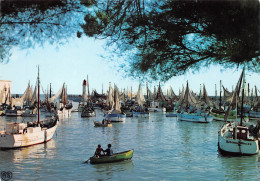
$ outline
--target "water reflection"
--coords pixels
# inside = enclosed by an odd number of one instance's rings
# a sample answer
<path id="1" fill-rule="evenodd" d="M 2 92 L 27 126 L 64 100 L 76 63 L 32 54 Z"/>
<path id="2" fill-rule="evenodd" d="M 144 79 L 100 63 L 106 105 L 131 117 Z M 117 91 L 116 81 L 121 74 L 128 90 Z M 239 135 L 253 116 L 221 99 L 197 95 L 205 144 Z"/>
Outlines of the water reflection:
<path id="1" fill-rule="evenodd" d="M 125 172 L 126 170 L 130 170 L 134 168 L 134 165 L 132 161 L 130 160 L 128 161 L 118 162 L 114 163 L 100 164 L 93 165 L 93 166 L 96 170 L 96 174 L 97 180 L 104 178 L 105 175 L 106 180 L 112 179 L 113 177 L 121 172 Z"/>
<path id="2" fill-rule="evenodd" d="M 245 156 L 235 157 L 227 156 L 225 157 L 221 156 L 219 157 L 221 162 L 222 168 L 220 169 L 224 170 L 225 174 L 225 179 L 230 180 L 235 180 L 243 178 L 245 180 L 258 180 L 260 176 L 260 172 L 256 173 L 257 172 L 253 171 L 259 169 L 259 163 L 257 162 L 259 159 L 259 157 L 260 155 L 254 155 L 252 156 Z"/>
<path id="3" fill-rule="evenodd" d="M 217 153 L 217 133 L 221 123 L 215 122 L 207 124 L 200 124 L 184 122 L 180 122 L 175 118 L 167 118 L 163 115 L 159 113 L 153 113 L 149 119 L 141 118 L 127 118 L 124 124 L 114 122 L 112 127 L 98 128 L 94 127 L 93 119 L 100 120 L 104 117 L 100 113 L 94 118 L 86 119 L 81 118 L 79 113 L 74 112 L 71 116 L 71 118 L 61 121 L 57 129 L 57 136 L 54 136 L 52 141 L 46 144 L 38 145 L 22 149 L 5 151 L 0 151 L 0 170 L 9 170 L 14 172 L 16 176 L 15 180 L 32 180 L 32 175 L 37 180 L 65 180 L 69 179 L 84 180 L 181 180 L 191 180 L 194 178 L 201 180 L 209 178 L 215 180 L 257 180 L 260 176 L 259 169 L 260 163 L 259 155 L 254 157 L 223 157 Z M 82 164 L 86 159 L 93 155 L 97 144 L 101 144 L 104 149 L 110 142 L 115 153 L 131 149 L 135 149 L 132 161 L 98 165 Z"/>
<path id="4" fill-rule="evenodd" d="M 29 160 L 33 161 L 35 159 L 47 158 L 50 159 L 54 158 L 55 155 L 57 150 L 56 149 L 56 143 L 54 140 L 50 140 L 49 142 L 41 144 L 35 145 L 28 147 L 21 148 L 12 150 L 0 150 L 0 160 L 4 162 L 13 162 L 15 163 L 24 162 L 24 160 L 30 161 Z"/>

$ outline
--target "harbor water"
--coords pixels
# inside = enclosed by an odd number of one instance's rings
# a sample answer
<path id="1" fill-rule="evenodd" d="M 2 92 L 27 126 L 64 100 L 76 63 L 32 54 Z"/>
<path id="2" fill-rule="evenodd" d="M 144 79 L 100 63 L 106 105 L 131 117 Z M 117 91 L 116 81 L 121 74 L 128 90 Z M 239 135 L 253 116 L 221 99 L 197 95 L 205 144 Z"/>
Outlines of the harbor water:
<path id="1" fill-rule="evenodd" d="M 19 149 L 11 150 L 0 150 L 0 171 L 12 172 L 12 180 L 260 180 L 260 155 L 236 157 L 231 157 L 223 156 L 218 152 L 217 145 L 217 141 L 218 131 L 224 122 L 213 122 L 204 124 L 178 121 L 175 117 L 167 117 L 162 113 L 151 113 L 150 118 L 126 118 L 126 123 L 113 123 L 113 127 L 94 127 L 93 120 L 101 121 L 104 115 L 100 110 L 96 110 L 96 117 L 90 118 L 81 118 L 80 113 L 76 112 L 72 113 L 70 118 L 60 119 L 58 128 L 52 140 L 47 143 Z M 134 155 L 131 161 L 94 165 L 82 163 L 93 155 L 98 143 L 105 149 L 110 142 L 115 153 L 131 149 L 134 149 Z M 3 130 L 6 123 L 14 121 L 20 122 L 27 121 L 33 118 L 16 118 L 0 117 L 0 129 Z"/>

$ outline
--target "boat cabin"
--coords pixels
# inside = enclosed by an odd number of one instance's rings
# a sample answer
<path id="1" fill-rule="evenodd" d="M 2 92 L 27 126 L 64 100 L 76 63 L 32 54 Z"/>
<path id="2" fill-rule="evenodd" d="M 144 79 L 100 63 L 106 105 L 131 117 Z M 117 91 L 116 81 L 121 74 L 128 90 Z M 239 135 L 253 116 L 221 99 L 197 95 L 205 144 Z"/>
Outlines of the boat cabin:
<path id="1" fill-rule="evenodd" d="M 28 124 L 22 123 L 8 123 L 6 126 L 6 133 L 9 134 L 22 134 L 25 127 L 26 129 L 27 125 Z"/>
<path id="2" fill-rule="evenodd" d="M 237 126 L 237 129 L 233 129 L 233 136 L 235 137 L 236 134 L 238 140 L 239 139 L 247 140 L 249 136 L 249 131 L 247 127 L 241 126 Z"/>

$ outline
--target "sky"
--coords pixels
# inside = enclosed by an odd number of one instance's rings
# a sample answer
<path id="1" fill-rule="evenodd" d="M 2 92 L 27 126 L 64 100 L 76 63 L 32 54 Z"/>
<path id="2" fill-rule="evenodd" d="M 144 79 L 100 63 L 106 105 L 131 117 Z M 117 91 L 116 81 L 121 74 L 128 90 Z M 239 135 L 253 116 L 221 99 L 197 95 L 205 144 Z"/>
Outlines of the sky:
<path id="1" fill-rule="evenodd" d="M 31 84 L 35 85 L 37 77 L 37 65 L 40 65 L 40 76 L 42 88 L 46 91 L 48 84 L 51 82 L 53 93 L 56 93 L 62 86 L 65 81 L 67 86 L 68 94 L 82 94 L 82 82 L 88 75 L 90 90 L 95 89 L 101 94 L 103 83 L 104 91 L 108 90 L 109 82 L 117 84 L 120 89 L 130 89 L 131 85 L 133 90 L 137 92 L 139 80 L 128 77 L 126 78 L 123 72 L 118 71 L 120 67 L 115 63 L 107 60 L 100 56 L 106 53 L 103 48 L 105 43 L 104 40 L 97 40 L 83 36 L 82 38 L 70 39 L 67 44 L 56 46 L 58 45 L 53 45 L 45 44 L 44 47 L 36 47 L 32 49 L 21 50 L 16 48 L 12 49 L 12 54 L 9 62 L 5 64 L 0 63 L 0 80 L 12 80 L 12 94 L 23 94 L 30 80 Z M 193 73 L 189 72 L 182 76 L 174 77 L 165 83 L 161 83 L 162 89 L 166 92 L 170 85 L 177 95 L 184 84 L 185 87 L 188 79 L 190 88 L 197 93 L 200 91 L 200 85 L 205 84 L 208 94 L 212 96 L 215 95 L 215 83 L 217 86 L 217 91 L 219 95 L 219 83 L 222 79 L 222 84 L 231 91 L 235 86 L 238 80 L 242 70 L 230 69 L 224 69 L 219 66 L 211 66 L 208 68 L 202 68 L 200 72 Z M 247 81 L 250 85 L 250 89 L 254 86 L 260 87 L 260 74 L 246 72 L 246 77 Z M 158 86 L 158 81 L 148 85 L 153 92 L 154 86 Z M 143 92 L 145 92 L 145 82 L 142 82 Z"/>

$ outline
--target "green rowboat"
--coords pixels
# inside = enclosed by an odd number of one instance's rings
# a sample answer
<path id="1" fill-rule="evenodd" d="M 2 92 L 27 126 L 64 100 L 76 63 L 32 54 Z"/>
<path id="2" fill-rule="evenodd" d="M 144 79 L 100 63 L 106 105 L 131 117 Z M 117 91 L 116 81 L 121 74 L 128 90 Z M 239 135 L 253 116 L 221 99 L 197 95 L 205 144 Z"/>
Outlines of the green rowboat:
<path id="1" fill-rule="evenodd" d="M 111 156 L 103 156 L 98 158 L 94 156 L 89 159 L 91 164 L 107 163 L 116 162 L 127 160 L 130 160 L 133 156 L 133 154 L 134 150 L 132 149 L 133 150 L 123 151 L 125 152 L 116 153 Z"/>

